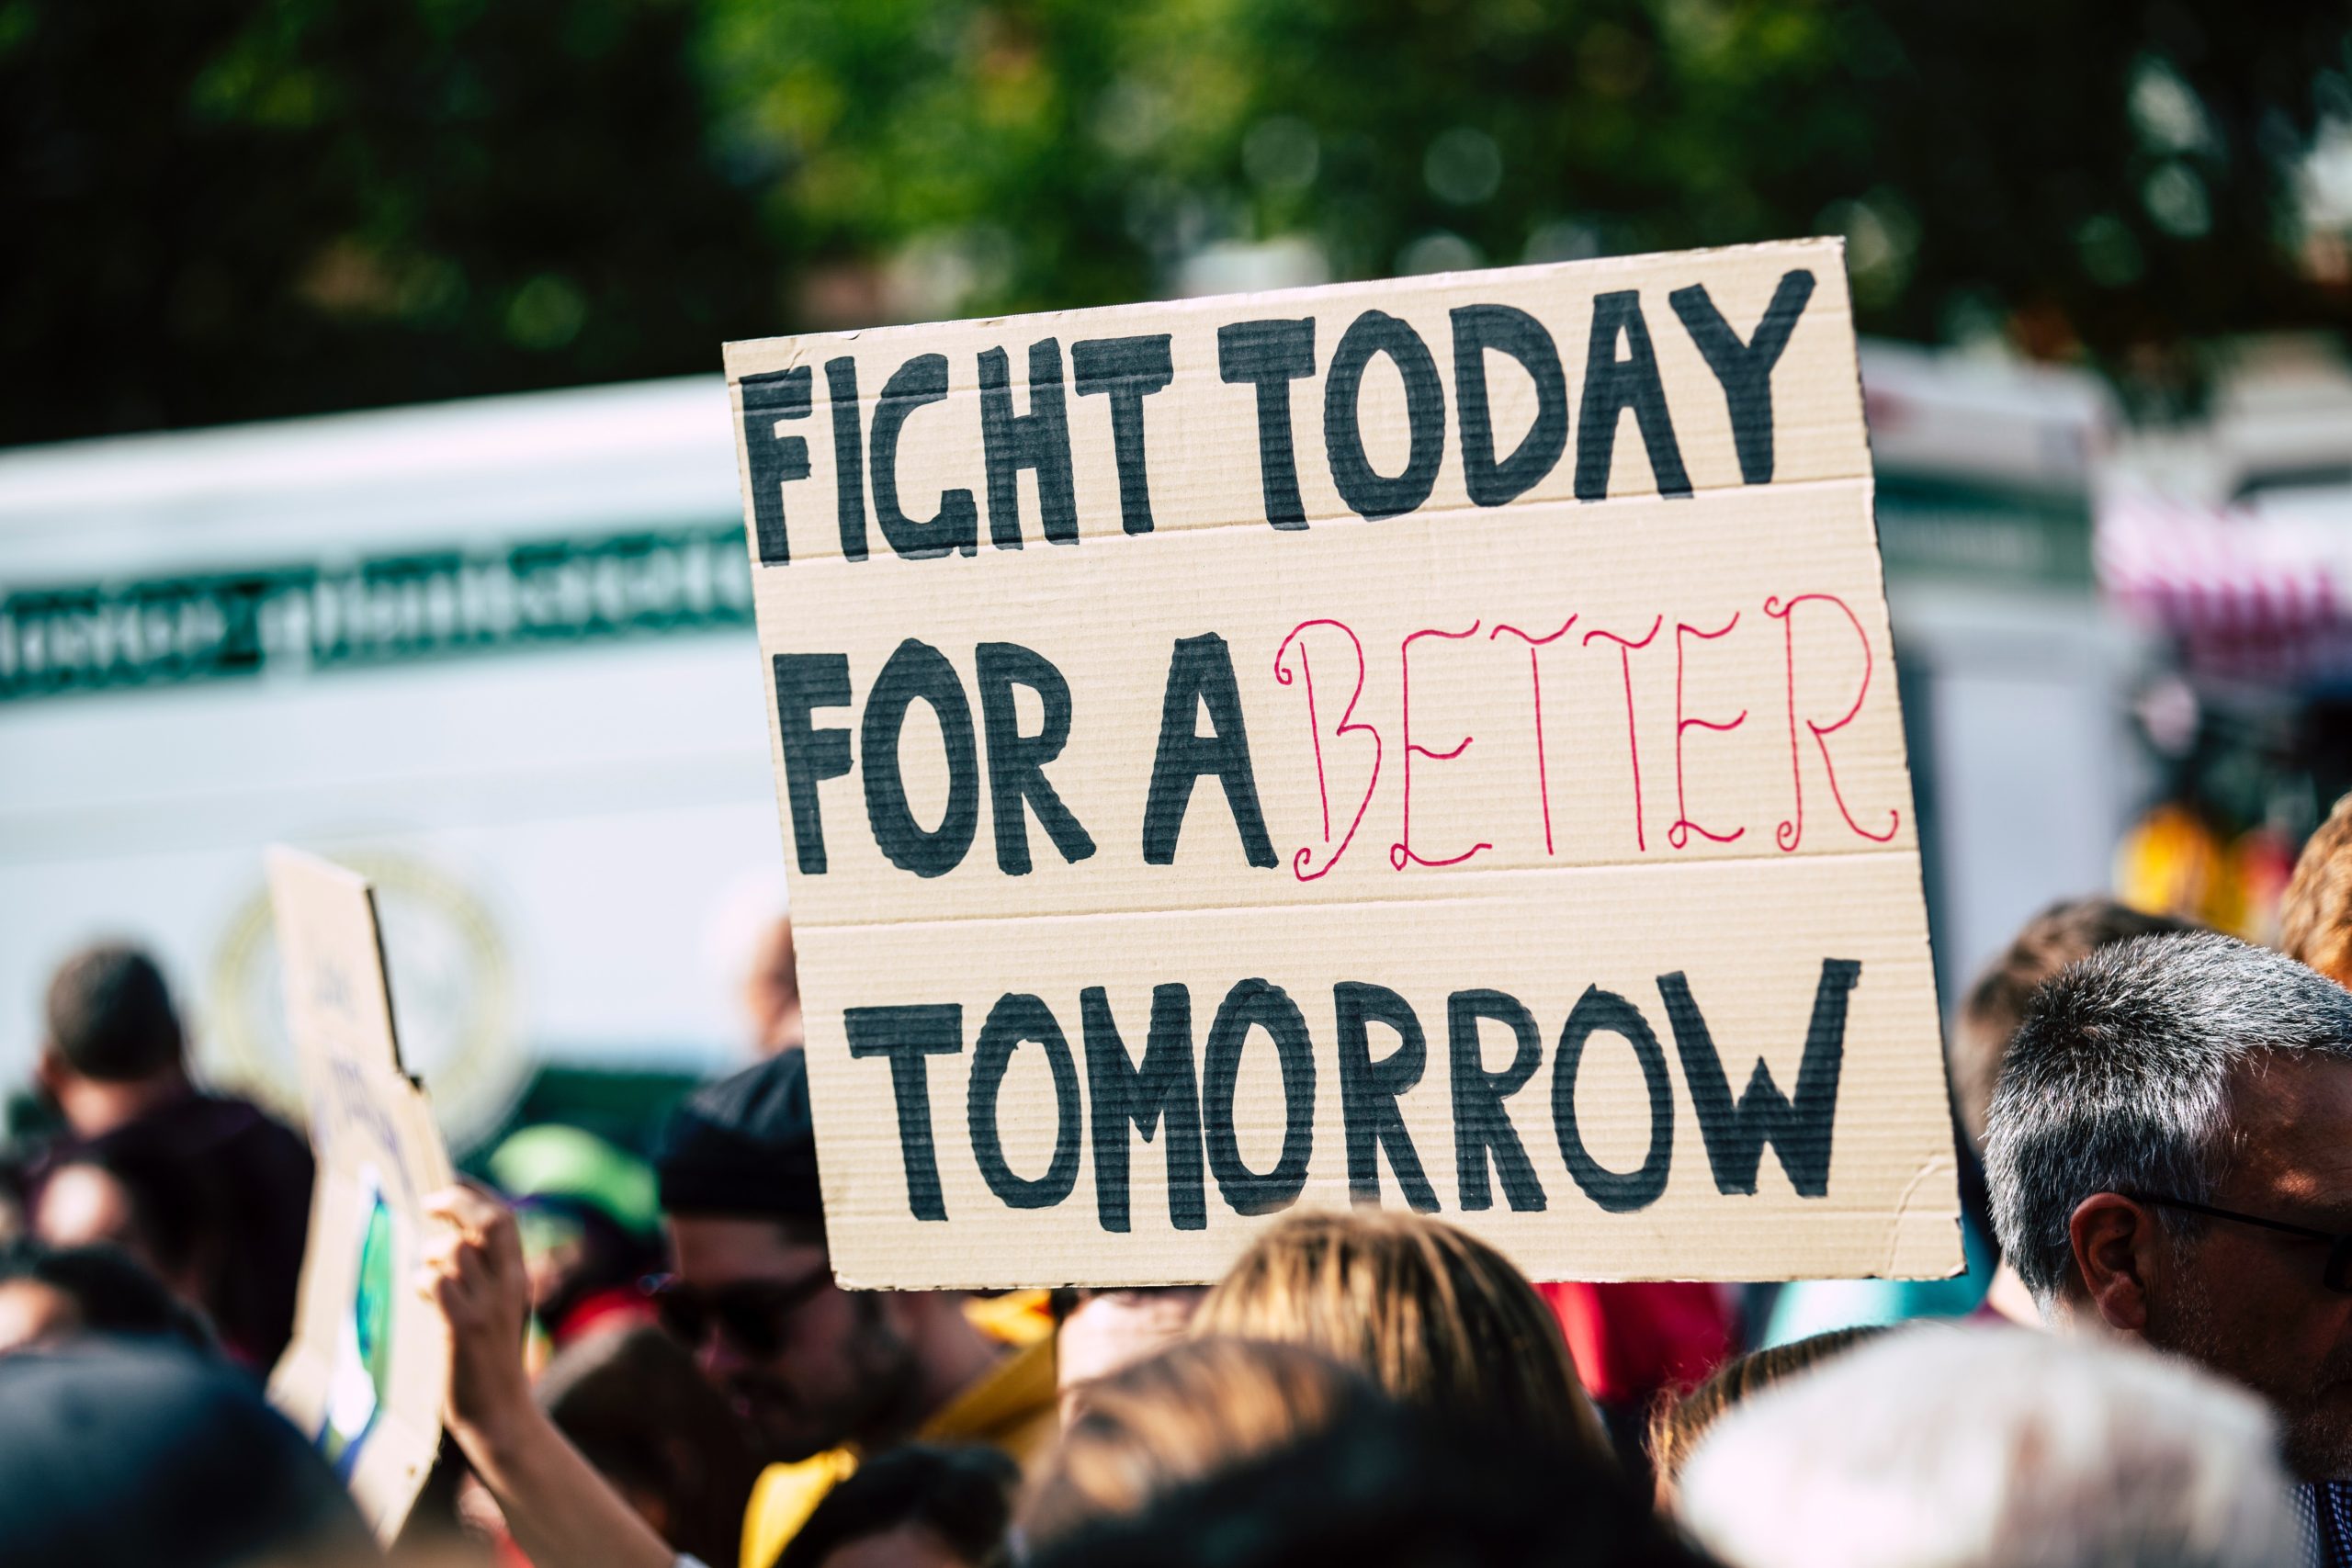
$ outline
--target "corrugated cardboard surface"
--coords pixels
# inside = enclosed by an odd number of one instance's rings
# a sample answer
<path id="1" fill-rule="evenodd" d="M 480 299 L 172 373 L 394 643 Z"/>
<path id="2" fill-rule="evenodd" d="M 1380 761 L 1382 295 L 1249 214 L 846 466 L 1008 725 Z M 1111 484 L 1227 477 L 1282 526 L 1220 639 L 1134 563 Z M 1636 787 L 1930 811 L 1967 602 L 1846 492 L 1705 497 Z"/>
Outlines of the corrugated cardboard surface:
<path id="1" fill-rule="evenodd" d="M 380 1541 L 396 1536 L 437 1453 L 450 1359 L 445 1324 L 413 1287 L 426 1197 L 453 1180 L 449 1161 L 422 1091 L 401 1067 L 372 890 L 365 878 L 316 857 L 274 846 L 267 861 L 290 1034 L 300 1058 L 317 1171 L 295 1337 L 270 1379 L 270 1397 L 303 1431 L 322 1438 L 339 1355 L 345 1355 L 371 1194 L 379 1193 L 391 1217 L 392 1253 L 388 1374 L 373 1422 L 342 1463 L 355 1497 Z"/>
<path id="2" fill-rule="evenodd" d="M 810 369 L 810 412 L 751 427 L 752 439 L 803 438 L 809 472 L 780 485 L 789 563 L 754 564 L 763 653 L 845 655 L 853 698 L 809 719 L 849 733 L 852 771 L 819 784 L 826 870 L 798 865 L 789 805 L 783 818 L 834 1263 L 845 1281 L 899 1287 L 1211 1280 L 1264 1217 L 1237 1213 L 1210 1179 L 1202 1229 L 1170 1224 L 1165 1140 L 1129 1135 L 1130 1230 L 1103 1228 L 1080 994 L 1100 987 L 1132 1061 L 1143 1056 L 1156 985 L 1189 987 L 1196 1082 L 1211 1020 L 1237 983 L 1261 979 L 1295 1003 L 1317 1066 L 1304 1205 L 1351 1201 L 1335 986 L 1378 985 L 1404 998 L 1427 1041 L 1422 1074 L 1396 1104 L 1440 1215 L 1486 1235 L 1537 1278 L 1935 1276 L 1959 1264 L 1952 1148 L 1841 257 L 1835 242 L 1812 243 L 730 345 L 730 380 Z M 862 717 L 877 673 L 908 638 L 933 647 L 955 670 L 976 731 L 978 828 L 959 864 L 930 877 L 894 865 L 868 829 Z M 1854 963 L 1825 1189 L 1801 1196 L 1778 1147 L 1765 1146 L 1750 1193 L 1710 1160 L 1659 976 L 1681 975 L 1736 1098 L 1758 1061 L 1792 1095 L 1825 960 Z M 1434 361 L 1445 410 L 1443 454 L 1427 500 L 1400 516 L 1361 517 L 1343 502 L 1326 446 L 1325 374 L 1349 324 L 1372 310 L 1409 325 Z M 1477 303 L 1515 306 L 1544 324 L 1564 365 L 1571 423 L 1563 457 L 1507 505 L 1475 505 L 1465 484 L 1450 310 Z M 908 560 L 870 526 L 866 559 L 842 554 L 828 365 L 855 361 L 864 438 L 892 372 L 930 353 L 945 356 L 948 394 L 908 417 L 895 466 L 906 512 L 928 517 L 945 488 L 975 492 L 978 549 Z M 1229 657 L 1274 865 L 1252 865 L 1217 778 L 1197 781 L 1171 863 L 1147 862 L 1143 829 L 1174 644 L 1210 635 Z M 1460 1207 L 1447 999 L 1473 987 L 1508 991 L 1536 1021 L 1543 1059 L 1506 1108 L 1542 1190 L 1542 1209 Z M 1027 874 L 1000 866 L 976 649 L 1001 641 L 1035 650 L 1068 681 L 1070 736 L 1044 772 L 1094 847 L 1070 862 L 1026 812 Z M 1035 475 L 1018 478 L 1023 548 L 993 544 L 979 413 L 979 355 L 1005 350 L 1015 411 L 1031 410 L 1030 347 L 1050 337 L 1063 364 L 1079 538 L 1046 542 Z M 1594 297 L 1636 289 L 1691 495 L 1661 496 L 1633 414 L 1619 416 L 1606 500 L 1573 494 Z M 1816 284 L 1770 378 L 1774 436 L 1770 481 L 1745 482 L 1724 392 L 1668 297 L 1699 284 L 1743 340 L 1794 270 Z M 1594 1033 L 1571 1100 L 1583 1154 L 1622 1175 L 1664 1138 L 1666 1181 L 1638 1207 L 1602 1208 L 1562 1152 L 1552 1083 L 1564 1022 L 1590 986 L 1625 999 L 1655 1034 L 1673 1092 L 1668 1131 L 1622 1036 Z M 1289 387 L 1304 528 L 1268 525 L 1256 389 L 1221 378 L 1217 330 L 1243 321 L 1313 318 L 1316 374 Z M 1049 1050 L 1016 1048 L 991 1110 L 1013 1185 L 1077 1173 L 1057 1202 L 1012 1208 L 984 1181 L 971 1142 L 970 1071 L 982 1022 L 1004 995 L 1037 997 L 1067 1041 L 1080 1115 L 1061 1128 Z M 849 1054 L 847 1010 L 956 1004 L 963 1048 L 925 1059 L 943 1219 L 916 1217 L 889 1062 Z M 1108 402 L 1068 379 L 1077 342 L 1166 333 L 1174 377 L 1143 403 L 1153 531 L 1125 533 Z M 1237 1157 L 1263 1174 L 1283 1149 L 1286 1101 L 1272 1040 L 1261 1029 L 1244 1048 L 1231 1115 Z M 940 721 L 917 701 L 899 739 L 906 794 L 919 827 L 940 824 L 951 794 Z M 1355 414 L 1373 471 L 1393 477 L 1408 463 L 1404 378 L 1375 355 Z M 1532 380 L 1489 352 L 1495 447 L 1508 455 L 1534 415 Z M 1377 1161 L 1382 1202 L 1406 1201 L 1386 1145 Z M 1510 1032 L 1489 1024 L 1484 1070 L 1510 1060 Z M 1021 732 L 1036 734 L 1043 704 L 1017 692 Z M 1374 1023 L 1374 1061 L 1398 1041 Z"/>

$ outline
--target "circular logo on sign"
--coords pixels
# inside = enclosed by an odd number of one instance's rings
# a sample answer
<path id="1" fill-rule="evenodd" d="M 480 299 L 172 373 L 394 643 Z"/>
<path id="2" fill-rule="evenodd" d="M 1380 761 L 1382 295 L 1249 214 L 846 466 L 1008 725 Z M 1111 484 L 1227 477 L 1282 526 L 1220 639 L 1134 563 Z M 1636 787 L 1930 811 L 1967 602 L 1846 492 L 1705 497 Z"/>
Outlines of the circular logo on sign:
<path id="1" fill-rule="evenodd" d="M 514 978 L 503 943 L 483 903 L 458 882 L 413 857 L 388 852 L 336 852 L 331 856 L 374 884 L 402 1065 L 424 1085 L 446 1138 L 459 1151 L 496 1129 L 524 1086 L 528 1066 L 514 1027 Z M 304 1102 L 299 1070 L 285 1022 L 281 972 L 267 889 L 260 886 L 230 920 L 212 970 L 205 1055 L 213 1077 L 298 1117 Z"/>

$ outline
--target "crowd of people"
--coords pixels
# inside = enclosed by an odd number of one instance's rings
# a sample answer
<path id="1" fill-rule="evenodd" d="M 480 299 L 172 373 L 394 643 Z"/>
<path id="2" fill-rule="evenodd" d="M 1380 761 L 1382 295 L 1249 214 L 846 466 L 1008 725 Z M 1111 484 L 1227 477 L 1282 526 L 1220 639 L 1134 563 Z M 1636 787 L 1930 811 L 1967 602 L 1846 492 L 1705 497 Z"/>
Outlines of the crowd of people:
<path id="1" fill-rule="evenodd" d="M 1954 1281 L 1809 1281 L 1783 1287 L 1536 1285 L 1483 1241 L 1427 1216 L 1367 1208 L 1274 1219 L 1210 1288 L 998 1293 L 848 1292 L 832 1280 L 788 934 L 780 933 L 750 990 L 765 1054 L 684 1100 L 649 1162 L 571 1127 L 527 1128 L 489 1156 L 488 1181 L 438 1193 L 415 1280 L 447 1328 L 451 1359 L 443 1455 L 390 1556 L 401 1562 L 576 1568 L 961 1568 L 1300 1563 L 1945 1568 L 2352 1564 L 2352 798 L 2309 845 L 2288 894 L 2280 952 L 2087 898 L 2041 914 L 1962 1000 L 1949 1052 L 1970 1269 Z M 38 1081 L 59 1127 L 8 1163 L 0 1226 L 0 1564 L 346 1564 L 383 1556 L 330 1465 L 262 1397 L 261 1381 L 290 1334 L 311 1167 L 302 1140 L 245 1102 L 199 1089 L 164 978 L 136 950 L 103 945 L 67 962 L 51 987 Z"/>

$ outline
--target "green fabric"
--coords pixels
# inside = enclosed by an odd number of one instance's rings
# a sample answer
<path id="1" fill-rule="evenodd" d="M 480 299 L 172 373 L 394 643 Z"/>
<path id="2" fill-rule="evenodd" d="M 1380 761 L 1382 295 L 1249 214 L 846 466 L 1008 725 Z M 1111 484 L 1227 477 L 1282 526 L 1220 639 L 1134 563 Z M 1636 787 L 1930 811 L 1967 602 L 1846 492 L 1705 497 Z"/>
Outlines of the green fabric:
<path id="1" fill-rule="evenodd" d="M 522 1129 L 506 1138 L 489 1157 L 486 1168 L 493 1182 L 511 1198 L 557 1197 L 592 1205 L 628 1230 L 650 1234 L 661 1222 L 652 1167 L 582 1129 L 549 1122 Z"/>

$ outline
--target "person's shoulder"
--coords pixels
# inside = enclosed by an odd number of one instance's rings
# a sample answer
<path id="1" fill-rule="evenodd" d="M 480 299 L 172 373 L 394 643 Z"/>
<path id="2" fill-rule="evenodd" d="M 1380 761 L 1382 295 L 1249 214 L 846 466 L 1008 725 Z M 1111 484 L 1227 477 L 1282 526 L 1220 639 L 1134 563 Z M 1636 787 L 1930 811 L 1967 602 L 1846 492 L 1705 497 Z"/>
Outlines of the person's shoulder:
<path id="1" fill-rule="evenodd" d="M 309 1172 L 312 1158 L 307 1138 L 255 1101 L 232 1094 L 201 1090 L 177 1099 L 105 1135 L 101 1142 L 110 1147 L 153 1153 L 180 1159 L 221 1161 L 231 1170 L 256 1169 L 273 1177 Z"/>
<path id="2" fill-rule="evenodd" d="M 1047 1445 L 1059 1427 L 1055 1343 L 1048 1337 L 1012 1348 L 975 1382 L 955 1397 L 924 1426 L 920 1436 L 927 1441 L 983 1443 L 1000 1449 L 1025 1464 Z"/>

